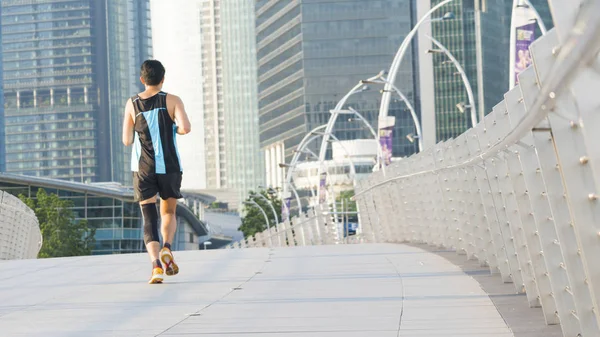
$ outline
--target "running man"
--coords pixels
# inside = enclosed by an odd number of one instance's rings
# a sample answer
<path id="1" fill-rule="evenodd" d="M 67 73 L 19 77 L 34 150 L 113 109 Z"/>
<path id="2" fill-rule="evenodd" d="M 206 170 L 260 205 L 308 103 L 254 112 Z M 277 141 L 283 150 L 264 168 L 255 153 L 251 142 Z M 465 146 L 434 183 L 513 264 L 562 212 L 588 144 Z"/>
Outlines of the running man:
<path id="1" fill-rule="evenodd" d="M 191 131 L 191 126 L 180 97 L 162 92 L 165 70 L 160 61 L 148 60 L 141 65 L 141 82 L 145 85 L 145 90 L 129 99 L 126 103 L 123 126 L 123 143 L 127 146 L 133 145 L 131 165 L 134 183 L 135 199 L 139 201 L 144 221 L 144 241 L 151 260 L 153 269 L 149 284 L 162 283 L 165 273 L 170 276 L 178 274 L 179 270 L 171 251 L 171 246 L 176 230 L 176 212 L 177 199 L 181 198 L 180 189 L 182 178 L 182 169 L 176 143 L 176 134 L 185 135 Z M 158 227 L 157 194 L 160 195 L 161 232 L 164 245 L 160 250 Z"/>

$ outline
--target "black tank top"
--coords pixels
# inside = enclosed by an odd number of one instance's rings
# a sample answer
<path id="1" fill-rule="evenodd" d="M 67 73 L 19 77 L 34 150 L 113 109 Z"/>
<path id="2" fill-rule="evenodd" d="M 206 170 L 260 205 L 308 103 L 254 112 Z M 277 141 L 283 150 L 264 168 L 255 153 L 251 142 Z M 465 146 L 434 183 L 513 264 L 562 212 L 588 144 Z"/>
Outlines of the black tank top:
<path id="1" fill-rule="evenodd" d="M 176 127 L 175 123 L 168 113 L 166 101 L 167 94 L 161 91 L 155 95 L 146 99 L 143 99 L 136 95 L 131 98 L 135 112 L 134 129 L 135 133 L 132 154 L 131 169 L 135 172 L 163 174 L 178 172 L 182 171 L 176 143 Z"/>

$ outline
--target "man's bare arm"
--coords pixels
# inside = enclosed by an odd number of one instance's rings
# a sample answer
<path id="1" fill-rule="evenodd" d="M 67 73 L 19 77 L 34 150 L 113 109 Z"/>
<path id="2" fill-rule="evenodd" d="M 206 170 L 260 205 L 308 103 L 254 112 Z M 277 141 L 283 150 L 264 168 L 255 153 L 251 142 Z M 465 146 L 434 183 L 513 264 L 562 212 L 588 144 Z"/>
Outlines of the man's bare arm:
<path id="1" fill-rule="evenodd" d="M 183 103 L 181 99 L 177 96 L 173 96 L 175 103 L 175 107 L 174 111 L 175 121 L 177 125 L 177 134 L 182 135 L 187 134 L 191 132 L 191 125 L 189 120 Z"/>
<path id="2" fill-rule="evenodd" d="M 129 146 L 133 144 L 134 140 L 134 123 L 133 116 L 134 108 L 131 99 L 128 99 L 125 109 L 124 116 L 123 124 L 122 141 L 125 146 Z"/>

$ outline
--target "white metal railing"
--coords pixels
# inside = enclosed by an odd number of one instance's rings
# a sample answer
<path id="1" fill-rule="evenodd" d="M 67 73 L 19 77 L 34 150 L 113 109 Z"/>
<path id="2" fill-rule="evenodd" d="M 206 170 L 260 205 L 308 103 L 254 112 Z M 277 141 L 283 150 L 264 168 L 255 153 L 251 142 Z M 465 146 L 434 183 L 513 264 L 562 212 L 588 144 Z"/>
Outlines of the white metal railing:
<path id="1" fill-rule="evenodd" d="M 38 220 L 33 211 L 17 198 L 6 192 L 0 191 L 0 260 L 25 259 L 32 259 L 36 258 L 38 253 L 41 248 L 42 238 L 39 226 Z"/>
<path id="2" fill-rule="evenodd" d="M 530 46 L 534 65 L 519 75 L 519 85 L 505 95 L 505 100 L 496 105 L 480 124 L 457 137 L 388 167 L 386 177 L 378 172 L 359 183 L 356 199 L 361 210 L 361 225 L 366 235 L 363 239 L 370 242 L 419 242 L 453 249 L 469 258 L 477 259 L 505 282 L 513 282 L 516 292 L 526 294 L 531 307 L 542 307 L 547 324 L 561 324 L 564 336 L 600 336 L 600 265 L 594 260 L 600 256 L 600 135 L 600 96 L 595 92 L 600 85 L 599 56 L 600 44 L 600 1 L 587 1 L 579 10 L 579 1 L 569 2 L 551 1 L 556 28 Z"/>
<path id="3" fill-rule="evenodd" d="M 532 44 L 533 66 L 519 74 L 519 85 L 505 94 L 505 98 L 478 125 L 457 137 L 388 166 L 385 175 L 380 171 L 357 183 L 356 196 L 361 229 L 350 243 L 416 242 L 452 249 L 470 259 L 477 259 L 504 282 L 514 284 L 515 293 L 525 293 L 531 307 L 542 307 L 547 324 L 560 324 L 564 336 L 600 337 L 600 265 L 595 261 L 600 255 L 600 109 L 600 56 L 600 0 L 574 1 L 549 0 L 556 28 Z M 269 236 L 275 245 L 287 246 L 341 243 L 339 230 L 322 208 L 319 212 L 312 211 L 230 247 L 269 247 Z"/>
<path id="4" fill-rule="evenodd" d="M 319 205 L 306 213 L 302 213 L 292 219 L 271 227 L 271 229 L 254 235 L 237 242 L 228 245 L 227 248 L 244 248 L 275 247 L 285 247 L 339 244 L 344 242 L 349 243 L 362 243 L 361 234 L 354 235 L 345 239 L 339 228 L 341 224 L 334 222 L 329 212 L 324 210 L 318 211 Z"/>

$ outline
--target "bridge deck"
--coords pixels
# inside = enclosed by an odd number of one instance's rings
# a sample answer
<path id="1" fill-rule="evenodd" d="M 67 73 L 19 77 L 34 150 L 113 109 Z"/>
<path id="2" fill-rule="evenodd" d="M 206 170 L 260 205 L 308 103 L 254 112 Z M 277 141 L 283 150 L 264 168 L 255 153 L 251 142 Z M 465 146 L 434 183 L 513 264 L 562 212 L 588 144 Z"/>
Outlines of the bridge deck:
<path id="1" fill-rule="evenodd" d="M 317 246 L 300 248 L 229 250 L 175 253 L 183 272 L 160 285 L 149 285 L 145 283 L 149 273 L 148 257 L 143 254 L 0 262 L 4 279 L 0 286 L 0 336 L 237 336 L 345 336 L 391 337 L 396 336 L 485 336 L 506 337 L 514 336 L 490 299 L 476 281 L 447 260 L 435 254 L 411 246 L 386 244 L 370 245 Z"/>

